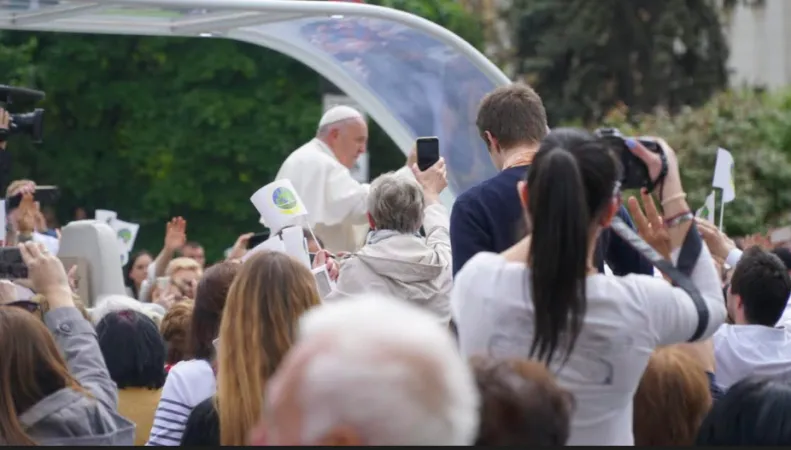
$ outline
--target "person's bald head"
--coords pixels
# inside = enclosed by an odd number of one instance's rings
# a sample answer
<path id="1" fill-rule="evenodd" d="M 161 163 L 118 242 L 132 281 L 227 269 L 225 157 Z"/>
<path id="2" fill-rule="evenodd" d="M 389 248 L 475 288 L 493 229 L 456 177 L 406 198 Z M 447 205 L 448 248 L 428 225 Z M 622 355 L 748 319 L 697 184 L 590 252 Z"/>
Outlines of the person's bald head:
<path id="1" fill-rule="evenodd" d="M 368 127 L 363 115 L 355 109 L 347 106 L 337 106 L 328 110 L 322 117 L 318 125 L 317 137 L 327 144 L 341 164 L 348 168 L 353 168 L 359 156 L 365 152 L 368 138 Z"/>
<path id="2" fill-rule="evenodd" d="M 265 412 L 266 445 L 471 445 L 477 430 L 478 398 L 470 368 L 460 356 L 448 331 L 437 323 L 431 315 L 404 302 L 385 298 L 358 298 L 321 306 L 307 313 L 300 323 L 300 338 L 268 383 Z"/>

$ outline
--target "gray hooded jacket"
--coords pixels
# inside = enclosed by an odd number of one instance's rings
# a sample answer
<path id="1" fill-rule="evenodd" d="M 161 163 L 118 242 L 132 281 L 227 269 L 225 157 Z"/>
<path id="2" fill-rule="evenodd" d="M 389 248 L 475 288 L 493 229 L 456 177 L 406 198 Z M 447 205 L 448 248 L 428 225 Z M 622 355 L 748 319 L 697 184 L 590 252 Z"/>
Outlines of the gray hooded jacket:
<path id="1" fill-rule="evenodd" d="M 86 320 L 76 308 L 68 307 L 50 310 L 43 318 L 65 358 L 70 372 L 85 390 L 89 392 L 92 398 L 69 388 L 61 389 L 48 396 L 20 415 L 20 420 L 33 440 L 42 445 L 95 446 L 130 446 L 134 444 L 135 425 L 117 413 L 118 399 L 116 385 L 111 379 L 102 355 L 93 326 Z"/>
<path id="2" fill-rule="evenodd" d="M 341 262 L 339 275 L 334 291 L 323 300 L 332 301 L 367 292 L 375 292 L 408 301 L 433 313 L 443 325 L 449 323 L 451 316 L 449 302 L 449 296 L 453 285 L 452 274 L 452 261 L 449 230 L 449 219 L 446 208 L 440 204 L 432 204 L 425 208 L 423 225 L 426 232 L 426 237 L 408 234 L 401 234 L 385 230 L 375 232 L 366 244 L 360 251 Z"/>

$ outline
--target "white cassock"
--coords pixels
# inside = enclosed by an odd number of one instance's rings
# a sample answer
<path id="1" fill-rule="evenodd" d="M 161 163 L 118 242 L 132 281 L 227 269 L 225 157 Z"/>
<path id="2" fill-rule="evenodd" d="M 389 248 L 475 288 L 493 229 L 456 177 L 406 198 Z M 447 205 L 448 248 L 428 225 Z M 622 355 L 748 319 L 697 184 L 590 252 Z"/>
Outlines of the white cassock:
<path id="1" fill-rule="evenodd" d="M 368 226 L 366 203 L 369 191 L 369 184 L 360 183 L 353 178 L 349 170 L 339 162 L 329 147 L 317 138 L 315 138 L 290 154 L 282 165 L 276 177 L 277 180 L 286 179 L 290 180 L 306 208 L 310 225 L 318 237 L 323 240 L 326 248 L 332 252 L 345 251 L 351 252 L 356 250 L 362 245 Z"/>

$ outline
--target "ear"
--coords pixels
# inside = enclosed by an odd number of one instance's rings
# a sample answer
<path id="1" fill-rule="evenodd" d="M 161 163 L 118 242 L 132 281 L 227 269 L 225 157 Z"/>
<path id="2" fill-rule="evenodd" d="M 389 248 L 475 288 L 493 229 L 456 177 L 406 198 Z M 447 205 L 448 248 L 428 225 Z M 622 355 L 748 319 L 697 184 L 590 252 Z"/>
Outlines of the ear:
<path id="1" fill-rule="evenodd" d="M 614 197 L 608 206 L 607 206 L 601 219 L 600 224 L 603 228 L 609 227 L 614 217 L 617 213 L 621 206 L 619 201 Z"/>
<path id="2" fill-rule="evenodd" d="M 487 130 L 488 131 L 484 131 L 485 141 L 486 139 L 487 146 L 489 149 L 491 151 L 499 153 L 499 146 L 496 138 Z"/>
<path id="3" fill-rule="evenodd" d="M 368 217 L 368 222 L 371 229 L 376 229 L 376 226 L 374 221 L 370 213 L 366 213 L 367 219 Z"/>
<path id="4" fill-rule="evenodd" d="M 520 200 L 523 207 L 526 211 L 528 208 L 528 190 L 527 185 L 525 181 L 519 181 L 517 184 L 517 189 Z"/>

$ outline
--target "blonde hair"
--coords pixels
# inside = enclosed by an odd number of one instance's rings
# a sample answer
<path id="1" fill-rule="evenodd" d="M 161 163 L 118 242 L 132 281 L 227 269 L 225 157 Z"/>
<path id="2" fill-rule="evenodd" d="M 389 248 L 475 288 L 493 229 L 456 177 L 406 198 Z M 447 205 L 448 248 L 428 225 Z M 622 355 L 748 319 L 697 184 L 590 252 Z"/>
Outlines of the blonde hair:
<path id="1" fill-rule="evenodd" d="M 254 255 L 244 263 L 229 290 L 220 326 L 219 336 L 216 407 L 220 424 L 220 445 L 246 445 L 248 433 L 261 417 L 264 398 L 264 385 L 275 370 L 295 339 L 294 332 L 302 313 L 321 302 L 312 273 L 299 262 L 284 253 L 263 251 Z"/>
<path id="2" fill-rule="evenodd" d="M 189 270 L 196 271 L 200 275 L 202 275 L 202 269 L 199 263 L 192 258 L 184 257 L 179 257 L 170 261 L 166 269 L 166 276 L 170 276 L 179 271 L 184 270 Z"/>
<path id="3" fill-rule="evenodd" d="M 633 431 L 636 446 L 689 446 L 694 445 L 700 424 L 711 407 L 712 401 L 708 377 L 702 364 L 692 356 L 674 345 L 656 350 L 650 358 L 633 400 Z"/>
<path id="4" fill-rule="evenodd" d="M 6 198 L 10 197 L 15 195 L 18 190 L 24 185 L 30 184 L 34 184 L 33 180 L 24 179 L 19 180 L 15 180 L 11 182 L 7 188 L 6 193 Z"/>

